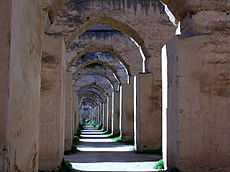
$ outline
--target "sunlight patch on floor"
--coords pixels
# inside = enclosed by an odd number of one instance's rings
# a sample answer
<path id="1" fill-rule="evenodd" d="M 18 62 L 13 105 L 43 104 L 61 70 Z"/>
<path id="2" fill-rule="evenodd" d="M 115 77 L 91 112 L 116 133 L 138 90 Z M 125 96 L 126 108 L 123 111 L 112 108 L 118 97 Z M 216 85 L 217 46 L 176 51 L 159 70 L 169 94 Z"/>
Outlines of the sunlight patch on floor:
<path id="1" fill-rule="evenodd" d="M 89 134 L 87 135 L 96 135 L 105 134 L 106 132 L 101 131 L 97 132 L 97 131 L 92 132 L 88 132 L 84 131 L 86 132 L 81 132 L 81 134 L 85 135 Z"/>
<path id="2" fill-rule="evenodd" d="M 88 137 L 86 138 L 108 138 L 108 136 L 106 135 L 85 135 L 81 134 L 80 137 L 84 138 Z"/>
<path id="3" fill-rule="evenodd" d="M 104 130 L 100 130 L 92 129 L 84 129 L 80 131 L 83 132 L 95 132 L 99 131 L 100 132 L 104 132 Z"/>
<path id="4" fill-rule="evenodd" d="M 94 147 L 92 146 L 93 147 L 86 146 L 88 147 L 79 146 L 76 148 L 80 151 L 91 152 L 128 152 L 133 151 L 133 146 L 125 145 L 126 146 L 121 146 L 105 147 Z"/>
<path id="5" fill-rule="evenodd" d="M 107 143 L 117 142 L 115 140 L 107 138 L 103 139 L 90 139 L 80 138 L 79 141 L 82 142 L 86 142 L 93 143 L 91 142 L 96 143 L 104 143 L 102 142 Z"/>
<path id="6" fill-rule="evenodd" d="M 76 170 L 85 171 L 161 171 L 163 170 L 159 170 L 153 169 L 154 163 L 155 162 L 97 162 L 95 163 L 71 163 L 73 168 Z"/>

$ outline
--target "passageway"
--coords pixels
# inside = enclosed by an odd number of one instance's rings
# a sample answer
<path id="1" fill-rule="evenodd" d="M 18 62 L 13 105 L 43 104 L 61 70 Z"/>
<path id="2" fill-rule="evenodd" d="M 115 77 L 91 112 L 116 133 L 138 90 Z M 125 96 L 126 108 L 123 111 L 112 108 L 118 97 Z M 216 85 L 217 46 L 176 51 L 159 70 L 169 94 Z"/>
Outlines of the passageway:
<path id="1" fill-rule="evenodd" d="M 83 128 L 81 131 L 80 137 L 78 145 L 76 145 L 78 152 L 74 154 L 65 156 L 65 159 L 71 162 L 72 165 L 75 170 L 84 171 L 157 171 L 153 169 L 153 168 L 157 161 L 161 159 L 161 155 L 153 154 L 135 153 L 134 150 L 133 145 L 127 145 L 123 143 L 117 141 L 103 130 L 98 130 L 88 124 L 84 124 Z"/>
<path id="2" fill-rule="evenodd" d="M 0 172 L 63 172 L 63 168 L 70 168 L 69 160 L 77 171 L 154 171 L 153 166 L 157 164 L 161 171 L 173 172 L 175 167 L 185 172 L 230 172 L 230 74 L 230 0 L 19 0 L 0 0 L 0 154 Z"/>

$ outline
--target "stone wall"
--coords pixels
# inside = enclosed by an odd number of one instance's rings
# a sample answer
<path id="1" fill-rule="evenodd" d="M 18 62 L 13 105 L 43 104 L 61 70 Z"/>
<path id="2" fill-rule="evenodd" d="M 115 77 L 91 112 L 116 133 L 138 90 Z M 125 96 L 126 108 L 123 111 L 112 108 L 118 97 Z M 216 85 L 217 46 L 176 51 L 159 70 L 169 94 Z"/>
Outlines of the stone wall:
<path id="1" fill-rule="evenodd" d="M 1 60 L 0 73 L 2 79 L 0 88 L 1 92 L 0 105 L 1 113 L 1 120 L 5 124 L 1 124 L 0 141 L 1 146 L 0 157 L 0 171 L 37 171 L 38 167 L 38 139 L 40 94 L 40 81 L 41 47 L 41 41 L 40 37 L 42 28 L 40 2 L 33 0 L 23 0 L 21 1 L 12 0 L 0 2 L 1 20 L 0 18 L 1 28 L 0 32 L 1 36 L 0 46 Z M 3 162 L 5 166 L 1 166 Z"/>
<path id="2" fill-rule="evenodd" d="M 74 123 L 73 125 L 74 118 L 73 120 L 74 115 L 73 108 L 73 96 L 72 79 L 72 73 L 68 72 L 66 72 L 65 89 L 65 150 L 70 150 L 72 145 L 73 131 Z"/>
<path id="3" fill-rule="evenodd" d="M 177 165 L 184 171 L 229 171 L 230 157 L 230 124 L 229 114 L 230 110 L 229 106 L 230 102 L 230 84 L 229 80 L 230 72 L 229 53 L 230 42 L 228 37 L 217 34 L 213 34 L 211 35 L 200 35 L 189 37 L 179 37 L 171 41 L 168 45 L 169 49 L 168 50 L 169 58 L 174 58 L 173 63 L 169 63 L 169 89 L 173 88 L 169 95 L 168 99 L 170 100 L 174 99 L 176 101 L 168 110 L 168 116 L 172 115 L 176 118 L 176 122 L 172 123 L 174 120 L 167 122 L 176 129 L 177 135 L 169 133 L 174 132 L 169 129 L 168 134 L 169 139 L 174 141 L 175 147 L 171 147 L 172 150 L 169 150 L 171 157 L 175 157 Z M 173 87 L 171 77 L 176 76 L 175 81 Z M 173 97 L 175 92 L 176 94 L 176 98 Z M 174 48 L 169 47 L 174 46 Z"/>
<path id="4" fill-rule="evenodd" d="M 64 152 L 64 147 L 65 107 L 65 48 L 63 40 L 61 37 L 53 37 L 44 35 L 43 40 L 43 46 L 42 69 L 42 75 L 41 96 L 40 119 L 40 131 L 39 160 L 39 170 L 52 170 L 58 167 L 62 160 Z"/>
<path id="5" fill-rule="evenodd" d="M 10 43 L 9 45 L 10 39 L 10 25 L 11 9 L 11 1 L 1 1 L 0 4 L 0 15 L 2 16 L 0 19 L 0 33 L 1 37 L 0 42 L 0 55 L 1 53 L 0 62 L 0 79 L 1 77 L 0 92 L 0 122 L 0 171 L 6 171 L 7 165 L 7 148 L 6 150 L 7 144 L 7 132 L 6 134 L 7 128 L 7 112 L 9 92 L 8 93 L 9 80 L 9 76 L 10 74 L 8 69 L 9 65 L 10 49 Z"/>

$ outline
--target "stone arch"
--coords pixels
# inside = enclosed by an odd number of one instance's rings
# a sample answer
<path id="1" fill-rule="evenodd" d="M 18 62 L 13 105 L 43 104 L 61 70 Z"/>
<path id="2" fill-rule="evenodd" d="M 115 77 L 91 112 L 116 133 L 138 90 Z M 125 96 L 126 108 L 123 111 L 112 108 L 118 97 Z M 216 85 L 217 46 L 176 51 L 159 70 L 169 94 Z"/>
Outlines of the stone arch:
<path id="1" fill-rule="evenodd" d="M 104 93 L 105 98 L 107 96 L 109 96 L 109 92 L 106 90 L 102 88 L 95 83 L 94 83 L 92 84 L 85 85 L 79 88 L 80 91 L 80 89 L 89 88 L 93 88 L 97 90 L 102 94 Z"/>
<path id="2" fill-rule="evenodd" d="M 83 102 L 85 101 L 87 103 L 92 102 L 94 108 L 95 107 L 97 106 L 97 101 L 91 97 L 83 97 L 78 99 L 81 100 L 79 102 L 81 103 L 79 103 L 81 107 L 82 103 Z"/>
<path id="3" fill-rule="evenodd" d="M 111 27 L 125 34 L 135 40 L 135 41 L 141 48 L 146 59 L 148 59 L 150 56 L 145 47 L 144 41 L 136 31 L 128 25 L 120 21 L 114 19 L 113 17 L 103 14 L 102 16 L 96 17 L 93 19 L 88 20 L 87 22 L 80 26 L 77 30 L 70 34 L 66 40 L 66 44 L 68 48 L 77 36 L 78 37 L 87 30 L 91 27 L 96 24 L 101 24 L 106 26 Z"/>
<path id="4" fill-rule="evenodd" d="M 96 89 L 91 87 L 83 87 L 85 88 L 80 88 L 78 92 L 84 92 L 89 91 L 94 92 L 99 96 L 100 96 L 103 101 L 104 99 L 105 101 L 106 97 L 103 93 Z"/>
<path id="5" fill-rule="evenodd" d="M 123 76 L 122 76 L 118 73 L 116 68 L 118 67 L 116 66 L 110 65 L 110 64 L 104 61 L 98 60 L 89 60 L 85 62 L 80 64 L 77 67 L 76 65 L 77 69 L 76 73 L 78 73 L 78 71 L 90 65 L 97 64 L 98 64 L 105 68 L 110 70 L 115 76 L 116 80 L 120 83 L 124 84 L 127 83 L 128 79 L 128 74 L 126 74 Z"/>
<path id="6" fill-rule="evenodd" d="M 119 89 L 119 83 L 117 82 L 112 81 L 111 78 L 110 78 L 102 73 L 99 72 L 99 71 L 95 71 L 90 73 L 94 73 L 96 75 L 106 78 L 106 80 L 108 80 L 113 86 L 113 87 L 117 89 L 118 87 Z M 85 76 L 86 75 L 78 75 L 80 76 L 75 76 L 74 78 L 76 81 L 79 80 Z M 86 74 L 87 76 L 87 73 Z"/>
<path id="7" fill-rule="evenodd" d="M 99 75 L 93 76 L 85 75 L 85 76 L 75 82 L 75 86 L 78 88 L 84 85 L 96 83 L 99 85 L 99 83 L 101 87 L 105 89 L 110 90 L 110 92 L 113 92 L 114 90 L 113 84 L 108 80 L 104 77 Z"/>
<path id="8" fill-rule="evenodd" d="M 71 44 L 72 40 L 95 24 L 100 24 L 108 26 L 114 28 L 132 38 L 139 48 L 141 53 L 145 56 L 146 67 L 145 71 L 147 72 L 154 73 L 156 70 L 156 75 L 160 76 L 159 66 L 161 65 L 159 60 L 162 46 L 175 35 L 176 28 L 170 21 L 164 10 L 165 8 L 163 4 L 159 1 L 148 0 L 143 3 L 142 1 L 122 1 L 122 2 L 114 0 L 103 0 L 103 3 L 97 0 L 88 0 L 83 3 L 80 1 L 74 1 L 67 3 L 59 13 L 57 19 L 53 25 L 51 26 L 50 33 L 62 33 L 64 36 L 67 44 Z M 73 23 L 73 17 L 77 21 Z M 156 78 L 156 80 L 160 80 L 160 78 Z"/>
<path id="9" fill-rule="evenodd" d="M 121 81 L 121 80 L 117 73 L 118 72 L 114 73 L 114 72 L 111 68 L 105 65 L 102 65 L 102 67 L 99 67 L 95 68 L 97 69 L 88 67 L 92 64 L 93 65 L 98 63 L 91 63 L 83 66 L 84 70 L 82 71 L 78 71 L 74 74 L 77 75 L 82 72 L 98 72 L 104 75 L 108 75 L 108 77 L 111 77 L 111 75 L 113 79 L 110 79 L 114 81 L 114 82 L 118 82 L 120 85 Z M 100 62 L 99 64 L 101 64 Z"/>
<path id="10" fill-rule="evenodd" d="M 80 98 L 83 97 L 91 97 L 95 99 L 96 100 L 98 101 L 96 102 L 103 102 L 103 99 L 98 95 L 94 92 L 88 91 L 84 91 L 86 92 L 78 93 L 78 95 Z"/>
<path id="11" fill-rule="evenodd" d="M 90 51 L 90 47 L 93 47 L 94 51 L 96 47 L 97 47 L 103 51 L 108 50 L 108 52 L 110 52 L 114 54 L 116 53 L 117 58 L 121 61 L 124 66 L 128 69 L 128 66 L 130 66 L 130 70 L 141 71 L 141 72 L 145 71 L 146 66 L 145 62 L 145 58 L 141 55 L 140 51 L 136 44 L 128 37 L 122 33 L 118 31 L 110 31 L 109 34 L 102 31 L 97 31 L 89 30 L 74 40 L 67 52 L 69 60 L 73 59 L 75 54 L 77 54 L 85 49 L 89 49 Z M 105 49 L 104 49 L 100 47 L 105 47 Z"/>
<path id="12" fill-rule="evenodd" d="M 104 46 L 91 45 L 86 47 L 85 48 L 84 50 L 80 51 L 71 59 L 70 60 L 68 63 L 68 65 L 67 69 L 71 67 L 71 65 L 75 63 L 77 61 L 83 56 L 88 53 L 93 52 L 109 52 L 113 54 L 114 54 L 115 57 L 120 61 L 122 65 L 126 68 L 128 75 L 130 75 L 131 71 L 130 72 L 130 67 L 122 57 L 120 54 L 115 51 L 114 50 L 112 46 L 102 45 Z"/>

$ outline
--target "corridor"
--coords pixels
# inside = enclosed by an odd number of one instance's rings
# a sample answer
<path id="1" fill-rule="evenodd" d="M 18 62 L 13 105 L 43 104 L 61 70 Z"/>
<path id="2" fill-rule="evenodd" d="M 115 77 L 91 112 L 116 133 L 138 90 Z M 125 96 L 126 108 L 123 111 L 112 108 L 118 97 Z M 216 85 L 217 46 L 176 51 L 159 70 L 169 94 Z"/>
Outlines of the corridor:
<path id="1" fill-rule="evenodd" d="M 164 167 L 165 172 L 175 172 L 175 169 L 185 172 L 230 172 L 230 35 L 230 0 L 0 0 L 0 150 L 0 172 L 68 172 L 71 165 L 77 171 L 153 171 L 156 164 Z"/>
<path id="2" fill-rule="evenodd" d="M 156 169 L 154 170 L 153 168 L 157 161 L 161 159 L 161 156 L 156 154 L 151 154 L 135 153 L 132 145 L 127 145 L 123 143 L 115 141 L 117 137 L 113 138 L 110 134 L 105 134 L 105 131 L 96 129 L 92 127 L 88 124 L 85 124 L 81 133 L 78 146 L 76 145 L 78 152 L 75 154 L 65 156 L 65 159 L 69 161 L 72 165 L 73 169 L 77 171 L 157 171 Z"/>

